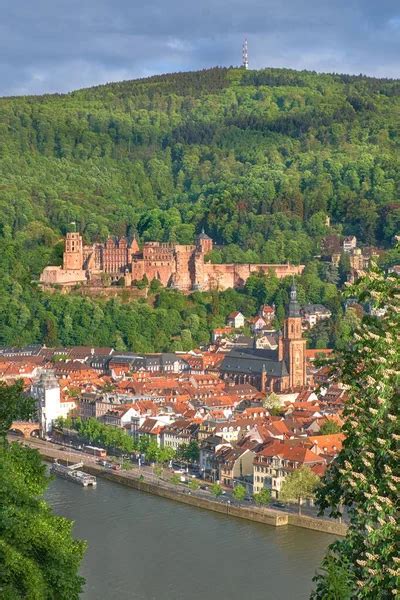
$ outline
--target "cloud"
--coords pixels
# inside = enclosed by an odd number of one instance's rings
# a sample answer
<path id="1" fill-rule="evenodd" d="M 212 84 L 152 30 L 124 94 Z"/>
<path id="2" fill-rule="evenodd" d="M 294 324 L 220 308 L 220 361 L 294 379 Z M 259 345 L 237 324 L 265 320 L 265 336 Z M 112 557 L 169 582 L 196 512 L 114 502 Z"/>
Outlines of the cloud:
<path id="1" fill-rule="evenodd" d="M 141 77 L 156 73 L 196 69 L 219 65 L 239 65 L 241 58 L 241 44 L 245 35 L 249 39 L 250 67 L 259 68 L 270 66 L 354 73 L 361 72 L 379 76 L 400 77 L 400 5 L 397 0 L 316 0 L 202 0 L 195 2 L 176 0 L 148 0 L 146 4 L 135 0 L 31 0 L 0 0 L 0 95 L 52 92 L 63 92 L 104 82 Z"/>

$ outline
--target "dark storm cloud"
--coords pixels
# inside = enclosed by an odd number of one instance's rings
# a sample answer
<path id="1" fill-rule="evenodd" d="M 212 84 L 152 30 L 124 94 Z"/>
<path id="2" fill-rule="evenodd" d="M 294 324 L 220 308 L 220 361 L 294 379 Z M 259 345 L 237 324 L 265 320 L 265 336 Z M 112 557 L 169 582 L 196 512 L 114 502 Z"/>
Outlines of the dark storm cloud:
<path id="1" fill-rule="evenodd" d="M 242 39 L 246 35 L 249 40 L 251 67 L 259 68 L 266 66 L 288 67 L 400 77 L 400 2 L 396 0 L 201 0 L 149 0 L 144 3 L 133 0 L 0 0 L 0 95 L 65 91 L 109 81 L 141 77 L 157 73 L 239 63 Z"/>

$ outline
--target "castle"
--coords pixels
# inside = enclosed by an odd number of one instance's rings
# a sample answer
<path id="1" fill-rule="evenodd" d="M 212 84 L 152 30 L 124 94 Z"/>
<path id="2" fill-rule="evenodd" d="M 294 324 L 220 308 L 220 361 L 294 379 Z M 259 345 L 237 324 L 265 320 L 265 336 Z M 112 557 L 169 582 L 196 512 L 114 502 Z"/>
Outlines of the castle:
<path id="1" fill-rule="evenodd" d="M 130 286 L 132 282 L 142 280 L 145 275 L 149 282 L 156 278 L 164 286 L 188 292 L 198 290 L 221 290 L 243 287 L 250 274 L 261 271 L 267 274 L 271 269 L 279 278 L 301 274 L 305 265 L 296 266 L 288 264 L 213 264 L 206 260 L 206 256 L 213 248 L 213 240 L 203 232 L 197 236 L 195 245 L 184 245 L 171 243 L 145 242 L 141 250 L 136 239 L 129 241 L 125 238 L 116 239 L 110 238 L 104 243 L 96 243 L 84 246 L 81 234 L 77 232 L 70 232 L 66 235 L 62 266 L 48 266 L 41 272 L 40 283 L 44 286 L 73 286 L 77 284 L 96 285 L 106 274 L 111 281 L 116 281 L 124 277 L 125 286 Z"/>

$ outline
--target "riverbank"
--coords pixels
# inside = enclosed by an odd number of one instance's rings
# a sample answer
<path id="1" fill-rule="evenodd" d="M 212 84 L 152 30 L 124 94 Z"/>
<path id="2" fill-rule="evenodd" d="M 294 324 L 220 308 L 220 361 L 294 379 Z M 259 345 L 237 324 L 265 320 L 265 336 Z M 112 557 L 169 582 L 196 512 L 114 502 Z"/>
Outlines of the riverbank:
<path id="1" fill-rule="evenodd" d="M 347 525 L 333 520 L 324 519 L 253 506 L 238 506 L 219 501 L 206 496 L 200 492 L 191 492 L 186 487 L 182 489 L 154 476 L 149 480 L 150 476 L 141 474 L 138 470 L 115 472 L 96 464 L 94 457 L 89 457 L 81 453 L 69 452 L 67 456 L 65 452 L 53 447 L 49 444 L 43 447 L 41 440 L 24 440 L 24 442 L 37 449 L 45 460 L 51 462 L 56 458 L 63 464 L 74 461 L 84 462 L 84 468 L 88 473 L 131 488 L 203 509 L 276 527 L 289 526 L 299 527 L 339 536 L 345 536 L 347 529 Z"/>

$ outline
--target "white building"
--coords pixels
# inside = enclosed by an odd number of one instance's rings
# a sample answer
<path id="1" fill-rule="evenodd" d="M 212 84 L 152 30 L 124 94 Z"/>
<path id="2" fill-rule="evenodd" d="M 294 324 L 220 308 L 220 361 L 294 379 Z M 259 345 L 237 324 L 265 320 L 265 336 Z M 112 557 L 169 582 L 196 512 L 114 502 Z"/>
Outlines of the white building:
<path id="1" fill-rule="evenodd" d="M 354 236 L 346 236 L 343 241 L 343 250 L 345 253 L 349 253 L 354 249 L 357 247 L 357 238 Z"/>
<path id="2" fill-rule="evenodd" d="M 43 371 L 38 380 L 32 385 L 31 390 L 32 397 L 37 400 L 38 412 L 38 418 L 41 425 L 42 433 L 44 435 L 51 433 L 54 421 L 60 417 L 66 417 L 71 409 L 71 403 L 61 402 L 61 393 L 59 383 L 52 370 Z"/>
<path id="3" fill-rule="evenodd" d="M 245 318 L 243 314 L 242 313 L 238 311 L 233 311 L 228 317 L 228 318 L 227 322 L 228 326 L 235 328 L 240 328 L 244 327 L 245 322 Z"/>
<path id="4" fill-rule="evenodd" d="M 311 328 L 315 326 L 319 322 L 323 320 L 328 319 L 333 315 L 330 310 L 324 306 L 320 304 L 309 304 L 304 306 L 302 310 L 303 318 L 303 323 L 307 328 Z"/>

